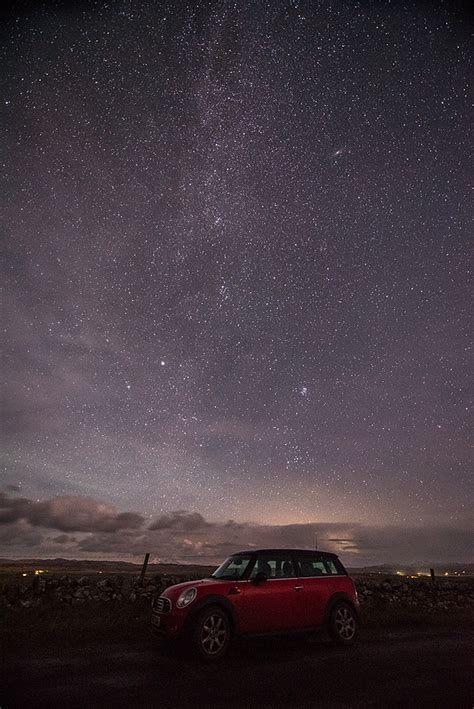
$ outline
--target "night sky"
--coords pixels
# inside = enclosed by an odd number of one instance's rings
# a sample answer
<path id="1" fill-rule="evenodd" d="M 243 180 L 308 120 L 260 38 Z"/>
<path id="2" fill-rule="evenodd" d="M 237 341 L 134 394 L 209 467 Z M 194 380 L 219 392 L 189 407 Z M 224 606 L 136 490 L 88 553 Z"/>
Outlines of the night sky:
<path id="1" fill-rule="evenodd" d="M 2 123 L 4 127 L 2 185 L 4 336 L 4 404 L 0 555 L 138 558 L 148 550 L 157 559 L 212 562 L 247 546 L 314 546 L 337 551 L 348 565 L 390 561 L 464 561 L 470 557 L 469 358 L 468 183 L 468 14 L 458 2 L 248 0 L 64 2 L 13 3 L 3 22 Z"/>

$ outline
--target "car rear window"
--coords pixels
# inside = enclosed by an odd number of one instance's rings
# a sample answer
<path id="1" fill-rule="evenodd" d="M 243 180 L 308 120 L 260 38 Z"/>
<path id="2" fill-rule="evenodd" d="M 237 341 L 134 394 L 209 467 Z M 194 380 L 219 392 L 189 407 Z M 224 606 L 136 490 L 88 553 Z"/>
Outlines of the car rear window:
<path id="1" fill-rule="evenodd" d="M 316 554 L 314 555 L 306 555 L 298 557 L 298 562 L 300 570 L 300 576 L 309 577 L 346 574 L 341 564 L 337 558 L 327 558 Z"/>

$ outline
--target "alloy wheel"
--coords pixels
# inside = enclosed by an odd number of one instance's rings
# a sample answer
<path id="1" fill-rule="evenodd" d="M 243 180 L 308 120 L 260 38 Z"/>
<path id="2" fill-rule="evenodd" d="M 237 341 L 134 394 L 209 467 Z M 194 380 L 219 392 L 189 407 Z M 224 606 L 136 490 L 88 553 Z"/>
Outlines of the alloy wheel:
<path id="1" fill-rule="evenodd" d="M 218 614 L 212 614 L 207 616 L 202 626 L 201 635 L 201 645 L 206 654 L 211 655 L 218 654 L 223 648 L 227 639 L 227 630 L 225 622 L 222 616 Z"/>
<path id="2" fill-rule="evenodd" d="M 352 611 L 346 606 L 342 606 L 337 609 L 334 618 L 334 622 L 336 631 L 340 638 L 346 641 L 350 640 L 354 637 L 356 630 L 356 622 Z"/>

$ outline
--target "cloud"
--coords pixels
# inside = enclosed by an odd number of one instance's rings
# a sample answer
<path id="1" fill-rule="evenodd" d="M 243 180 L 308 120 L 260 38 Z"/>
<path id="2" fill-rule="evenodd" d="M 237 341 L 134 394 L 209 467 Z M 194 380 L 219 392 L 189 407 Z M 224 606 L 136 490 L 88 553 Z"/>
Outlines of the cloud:
<path id="1" fill-rule="evenodd" d="M 150 530 L 159 530 L 178 529 L 186 531 L 189 531 L 205 529 L 211 526 L 204 518 L 201 514 L 194 512 L 176 511 L 168 514 L 164 514 L 157 518 L 149 527 Z"/>
<path id="2" fill-rule="evenodd" d="M 353 540 L 351 540 L 342 538 L 330 538 L 328 541 L 342 544 L 349 543 Z"/>
<path id="3" fill-rule="evenodd" d="M 0 492 L 0 524 L 6 524 L 21 520 L 27 520 L 32 526 L 50 528 L 65 532 L 77 531 L 82 532 L 105 532 L 110 533 L 129 528 L 136 529 L 143 525 L 144 519 L 141 515 L 130 512 L 117 512 L 114 507 L 99 502 L 90 497 L 74 496 L 59 496 L 43 502 L 34 502 L 26 498 L 12 498 Z"/>
<path id="4" fill-rule="evenodd" d="M 40 546 L 44 537 L 43 532 L 37 528 L 33 528 L 29 523 L 24 520 L 20 520 L 10 524 L 0 527 L 0 555 L 5 556 L 10 555 L 23 556 L 35 548 Z"/>
<path id="5" fill-rule="evenodd" d="M 72 541 L 75 541 L 75 538 L 70 536 L 66 534 L 62 534 L 55 537 L 51 540 L 56 544 L 65 544 Z"/>
<path id="6" fill-rule="evenodd" d="M 87 497 L 64 496 L 37 502 L 0 493 L 0 555 L 26 555 L 34 548 L 46 556 L 59 554 L 77 558 L 107 558 L 140 560 L 145 552 L 150 552 L 155 560 L 166 562 L 198 563 L 216 565 L 231 553 L 245 549 L 285 547 L 312 549 L 317 536 L 319 548 L 338 553 L 347 566 L 357 566 L 385 563 L 415 564 L 422 563 L 434 565 L 438 562 L 468 562 L 472 560 L 472 531 L 468 526 L 409 528 L 386 526 L 370 526 L 348 522 L 320 522 L 284 525 L 267 525 L 234 521 L 220 522 L 206 520 L 200 513 L 191 511 L 174 511 L 161 515 L 146 528 L 142 515 L 132 512 L 118 512 L 115 508 Z"/>
<path id="7" fill-rule="evenodd" d="M 153 524 L 148 529 L 132 530 L 119 530 L 116 534 L 98 533 L 89 535 L 81 540 L 79 547 L 81 553 L 104 555 L 116 558 L 142 558 L 145 552 L 150 552 L 155 560 L 170 562 L 217 564 L 232 553 L 246 549 L 287 547 L 314 549 L 314 539 L 317 532 L 319 548 L 337 553 L 347 566 L 357 566 L 385 563 L 403 563 L 408 564 L 464 561 L 468 562 L 472 556 L 472 537 L 467 529 L 444 528 L 419 528 L 371 527 L 348 523 L 320 523 L 288 525 L 231 524 L 202 520 L 200 525 L 191 513 L 169 514 L 168 524 L 161 516 L 159 525 Z M 185 525 L 188 518 L 196 521 L 186 530 Z"/>

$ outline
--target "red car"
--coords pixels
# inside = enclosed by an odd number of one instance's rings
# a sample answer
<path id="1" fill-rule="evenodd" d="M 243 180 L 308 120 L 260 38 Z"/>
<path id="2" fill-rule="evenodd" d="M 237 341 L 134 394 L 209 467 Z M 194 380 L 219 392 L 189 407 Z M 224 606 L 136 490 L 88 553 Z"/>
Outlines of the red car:
<path id="1" fill-rule="evenodd" d="M 354 584 L 336 554 L 318 551 L 273 549 L 241 552 L 232 555 L 207 579 L 183 583 L 169 587 L 153 602 L 151 623 L 154 633 L 169 639 L 185 638 L 199 655 L 206 659 L 216 659 L 224 655 L 233 636 L 304 631 L 325 627 L 334 639 L 342 644 L 350 644 L 356 638 L 359 604 Z"/>

